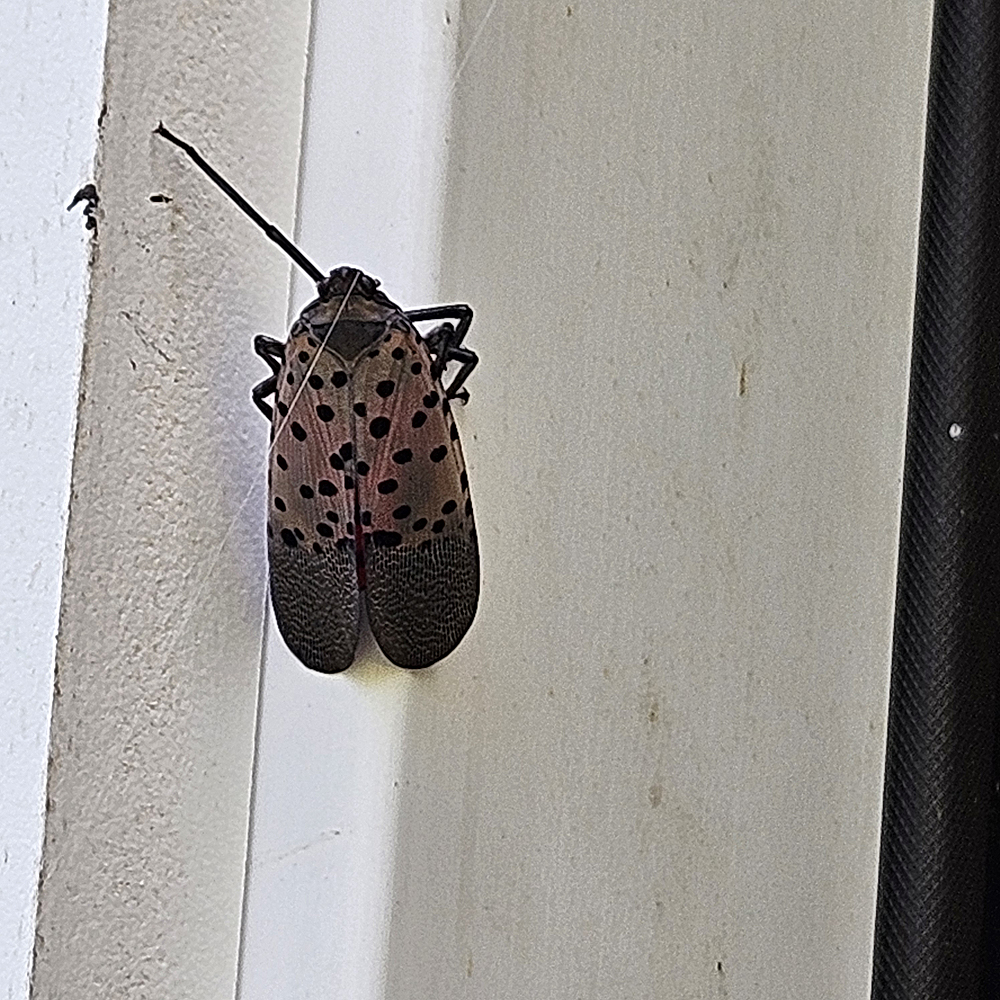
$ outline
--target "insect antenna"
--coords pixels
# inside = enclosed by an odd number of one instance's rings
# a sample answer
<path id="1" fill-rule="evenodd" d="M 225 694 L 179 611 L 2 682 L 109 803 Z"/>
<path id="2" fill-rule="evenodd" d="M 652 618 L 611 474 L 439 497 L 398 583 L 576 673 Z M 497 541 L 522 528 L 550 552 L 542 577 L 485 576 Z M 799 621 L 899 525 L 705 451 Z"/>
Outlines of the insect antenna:
<path id="1" fill-rule="evenodd" d="M 274 242 L 301 268 L 317 283 L 323 281 L 326 277 L 277 227 L 270 223 L 227 181 L 211 167 L 194 147 L 173 134 L 160 122 L 154 132 L 182 149 L 206 175 L 258 225 L 270 239 Z"/>

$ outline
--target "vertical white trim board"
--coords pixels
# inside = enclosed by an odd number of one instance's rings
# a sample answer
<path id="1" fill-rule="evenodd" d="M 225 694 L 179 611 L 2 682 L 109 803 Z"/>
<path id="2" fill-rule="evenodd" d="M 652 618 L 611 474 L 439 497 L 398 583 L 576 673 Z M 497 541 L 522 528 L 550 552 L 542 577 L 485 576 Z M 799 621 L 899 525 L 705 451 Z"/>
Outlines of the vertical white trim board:
<path id="1" fill-rule="evenodd" d="M 237 4 L 206 4 L 198 0 L 155 0 L 110 7 L 104 74 L 105 111 L 96 181 L 100 203 L 87 316 L 56 657 L 45 827 L 32 990 L 34 1000 L 75 996 L 231 1000 L 235 991 L 265 588 L 262 506 L 267 429 L 248 394 L 259 373 L 251 339 L 259 330 L 281 328 L 286 310 L 289 264 L 218 192 L 178 149 L 152 133 L 160 119 L 194 143 L 282 228 L 293 222 L 309 19 L 308 0 L 250 0 Z"/>

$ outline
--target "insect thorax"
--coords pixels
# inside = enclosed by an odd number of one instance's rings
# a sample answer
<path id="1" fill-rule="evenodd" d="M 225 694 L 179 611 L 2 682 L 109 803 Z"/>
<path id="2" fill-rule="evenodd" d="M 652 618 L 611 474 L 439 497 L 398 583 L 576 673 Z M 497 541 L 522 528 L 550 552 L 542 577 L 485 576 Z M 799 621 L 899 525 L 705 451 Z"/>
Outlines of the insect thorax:
<path id="1" fill-rule="evenodd" d="M 399 309 L 392 303 L 385 304 L 352 294 L 343 310 L 341 297 L 333 297 L 327 300 L 319 299 L 306 306 L 290 333 L 290 337 L 309 336 L 348 363 L 355 361 L 384 338 L 391 327 L 408 328 L 409 324 Z"/>

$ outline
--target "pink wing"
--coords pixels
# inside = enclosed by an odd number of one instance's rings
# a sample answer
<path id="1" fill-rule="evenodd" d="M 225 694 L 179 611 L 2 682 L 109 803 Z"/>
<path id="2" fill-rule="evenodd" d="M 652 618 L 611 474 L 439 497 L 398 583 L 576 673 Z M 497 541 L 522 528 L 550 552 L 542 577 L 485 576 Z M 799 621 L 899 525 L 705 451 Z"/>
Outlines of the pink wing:
<path id="1" fill-rule="evenodd" d="M 356 367 L 352 385 L 359 512 L 363 530 L 367 607 L 372 631 L 383 653 L 399 667 L 426 667 L 450 653 L 466 633 L 475 615 L 479 593 L 479 554 L 468 481 L 456 425 L 440 381 L 431 377 L 431 356 L 411 325 L 398 319 L 383 339 Z"/>
<path id="2" fill-rule="evenodd" d="M 337 672 L 351 666 L 358 637 L 360 612 L 357 567 L 354 482 L 348 467 L 352 448 L 353 420 L 349 374 L 333 354 L 321 350 L 311 373 L 309 369 L 319 344 L 313 337 L 293 332 L 285 346 L 285 360 L 278 374 L 269 475 L 270 495 L 267 531 L 272 601 L 280 631 L 291 651 L 308 667 L 325 672 Z"/>

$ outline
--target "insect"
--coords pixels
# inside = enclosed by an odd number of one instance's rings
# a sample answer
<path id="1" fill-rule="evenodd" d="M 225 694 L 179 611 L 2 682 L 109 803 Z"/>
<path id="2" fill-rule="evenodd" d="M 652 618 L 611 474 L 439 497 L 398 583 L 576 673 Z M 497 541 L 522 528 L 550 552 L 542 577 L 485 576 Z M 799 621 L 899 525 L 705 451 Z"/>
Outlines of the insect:
<path id="1" fill-rule="evenodd" d="M 94 184 L 88 183 L 76 192 L 72 200 L 67 207 L 67 211 L 71 210 L 80 202 L 84 203 L 83 215 L 85 220 L 85 228 L 94 232 L 97 228 L 97 212 L 100 200 Z"/>
<path id="2" fill-rule="evenodd" d="M 271 368 L 271 376 L 252 389 L 252 400 L 271 422 L 267 527 L 270 591 L 278 627 L 290 650 L 309 668 L 330 674 L 351 666 L 359 636 L 362 591 L 372 632 L 385 657 L 406 669 L 427 667 L 452 652 L 469 629 L 477 608 L 480 585 L 478 545 L 465 465 L 450 402 L 469 399 L 463 385 L 479 358 L 461 344 L 473 320 L 471 307 L 460 303 L 405 312 L 379 290 L 379 281 L 345 265 L 324 276 L 281 232 L 264 218 L 190 146 L 160 124 L 155 132 L 176 145 L 316 282 L 318 297 L 304 308 L 284 342 L 257 335 L 254 350 Z M 414 323 L 445 320 L 423 337 Z M 451 361 L 461 365 L 446 388 L 442 379 Z"/>

